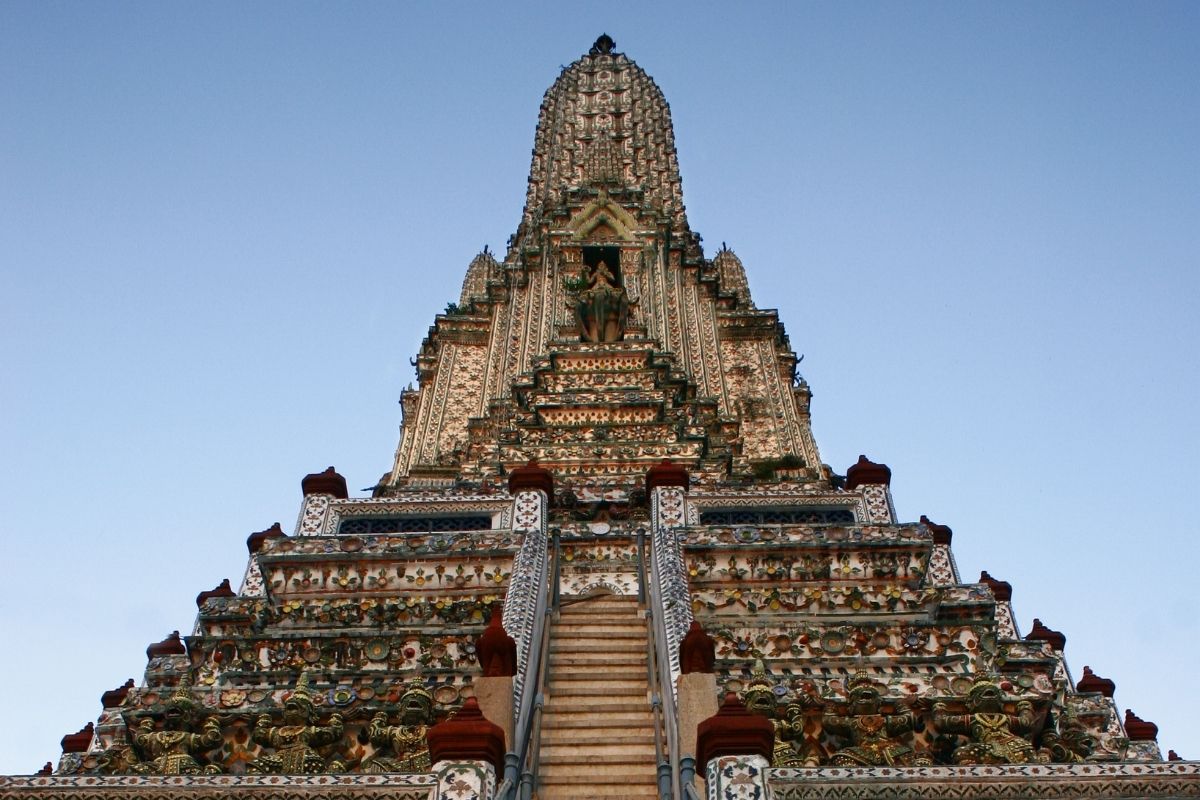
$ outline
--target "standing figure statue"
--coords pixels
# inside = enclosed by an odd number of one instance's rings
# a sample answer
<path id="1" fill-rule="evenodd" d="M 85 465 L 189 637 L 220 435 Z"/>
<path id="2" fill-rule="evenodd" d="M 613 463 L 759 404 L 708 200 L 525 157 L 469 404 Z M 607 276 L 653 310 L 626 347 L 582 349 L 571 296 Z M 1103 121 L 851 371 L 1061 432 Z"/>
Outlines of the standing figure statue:
<path id="1" fill-rule="evenodd" d="M 1042 751 L 1052 763 L 1083 763 L 1094 753 L 1096 745 L 1096 739 L 1075 715 L 1068 713 L 1060 726 L 1056 727 L 1048 723 L 1047 730 L 1043 732 Z"/>
<path id="2" fill-rule="evenodd" d="M 576 314 L 578 318 L 582 341 L 596 343 L 622 341 L 629 311 L 629 302 L 624 289 L 615 284 L 616 278 L 602 259 L 593 270 L 585 267 L 581 277 L 587 286 L 580 292 L 576 307 Z"/>
<path id="3" fill-rule="evenodd" d="M 400 726 L 389 725 L 386 712 L 378 712 L 369 725 L 368 733 L 371 743 L 378 748 L 375 754 L 363 764 L 363 772 L 372 773 L 394 772 L 409 773 L 420 773 L 429 772 L 431 768 L 430 753 L 427 741 L 428 726 L 433 722 L 433 697 L 419 682 L 412 682 L 401 698 L 401 711 Z M 392 755 L 384 755 L 389 748 Z"/>
<path id="4" fill-rule="evenodd" d="M 774 744 L 771 759 L 771 767 L 802 767 L 806 765 L 804 755 L 793 746 L 793 741 L 803 741 L 803 720 L 799 713 L 789 714 L 787 718 L 779 718 L 779 708 L 773 686 L 767 677 L 761 662 L 757 662 L 754 673 L 742 696 L 743 702 L 749 711 L 763 715 L 770 719 L 774 728 Z M 795 706 L 796 711 L 800 712 L 800 706 Z"/>
<path id="5" fill-rule="evenodd" d="M 950 714 L 945 702 L 935 703 L 933 711 L 933 722 L 940 731 L 969 735 L 972 741 L 956 748 L 952 755 L 953 763 L 963 765 L 980 765 L 1042 763 L 1049 761 L 1048 755 L 1037 753 L 1029 737 L 1033 733 L 1037 719 L 1032 704 L 1027 700 L 1017 701 L 1015 714 L 1005 710 L 1003 693 L 999 685 L 986 676 L 979 676 L 966 697 L 967 714 Z"/>
<path id="6" fill-rule="evenodd" d="M 851 744 L 840 749 L 829 759 L 832 766 L 931 766 L 933 760 L 902 740 L 913 733 L 915 721 L 911 711 L 899 711 L 887 714 L 883 713 L 881 687 L 864 672 L 858 672 L 848 684 L 848 708 L 845 714 L 823 716 L 824 731 L 849 739 Z"/>
<path id="7" fill-rule="evenodd" d="M 219 723 L 215 717 L 210 716 L 203 722 L 200 732 L 195 732 L 199 708 L 192 695 L 190 683 L 184 679 L 167 701 L 162 730 L 156 730 L 152 719 L 142 720 L 132 738 L 134 749 L 142 755 L 142 760 L 127 765 L 130 772 L 147 775 L 183 775 L 218 774 L 222 771 L 218 765 L 201 765 L 193 755 L 219 747 L 223 740 Z"/>
<path id="8" fill-rule="evenodd" d="M 308 672 L 302 672 L 295 689 L 284 703 L 283 725 L 273 725 L 271 715 L 263 714 L 258 718 L 253 735 L 256 743 L 276 749 L 274 755 L 261 755 L 247 763 L 248 772 L 259 774 L 316 774 L 346 771 L 345 763 L 336 759 L 327 763 L 315 748 L 341 741 L 343 733 L 343 719 L 339 713 L 332 713 L 328 726 L 317 725 L 317 716 L 309 685 Z"/>

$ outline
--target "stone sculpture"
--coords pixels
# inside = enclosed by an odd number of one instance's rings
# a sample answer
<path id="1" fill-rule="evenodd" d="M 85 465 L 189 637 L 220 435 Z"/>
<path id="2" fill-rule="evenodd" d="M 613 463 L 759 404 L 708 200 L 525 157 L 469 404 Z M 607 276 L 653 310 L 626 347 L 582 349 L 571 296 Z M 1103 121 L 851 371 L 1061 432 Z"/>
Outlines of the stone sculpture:
<path id="1" fill-rule="evenodd" d="M 433 697 L 421 684 L 413 682 L 401 697 L 401 724 L 397 726 L 388 725 L 388 715 L 384 712 L 376 713 L 369 726 L 368 733 L 371 743 L 381 749 L 363 765 L 363 771 L 370 773 L 395 772 L 428 772 L 431 767 L 429 746 L 427 740 L 428 731 L 433 719 Z M 381 754 L 390 748 L 392 756 Z"/>
<path id="2" fill-rule="evenodd" d="M 602 259 L 593 270 L 585 266 L 581 278 L 587 287 L 581 291 L 576 306 L 576 312 L 580 328 L 581 339 L 586 342 L 597 343 L 622 341 L 628 315 L 629 303 L 624 289 L 615 284 L 616 278 Z"/>
<path id="3" fill-rule="evenodd" d="M 849 682 L 848 707 L 844 714 L 828 714 L 823 717 L 823 728 L 829 733 L 849 739 L 852 743 L 835 752 L 830 761 L 833 766 L 927 766 L 932 764 L 932 759 L 903 741 L 913 733 L 915 719 L 910 711 L 883 712 L 881 687 L 864 673 L 860 672 Z"/>
<path id="4" fill-rule="evenodd" d="M 162 730 L 156 730 L 153 720 L 148 718 L 142 720 L 133 736 L 134 755 L 141 753 L 141 759 L 134 761 L 129 752 L 119 747 L 106 762 L 113 771 L 130 771 L 137 774 L 158 775 L 180 775 L 217 774 L 221 772 L 220 767 L 212 764 L 202 765 L 194 755 L 213 749 L 222 743 L 220 724 L 212 715 L 197 725 L 198 706 L 193 697 L 190 684 L 183 680 L 167 701 Z"/>
<path id="5" fill-rule="evenodd" d="M 1073 715 L 1068 714 L 1057 730 L 1053 729 L 1046 732 L 1043 737 L 1043 753 L 1048 756 L 1050 761 L 1057 763 L 1082 763 L 1094 752 L 1096 743 L 1095 737 L 1091 734 L 1078 718 Z"/>
<path id="6" fill-rule="evenodd" d="M 1005 710 L 1003 690 L 991 677 L 979 676 L 966 697 L 966 714 L 951 714 L 945 702 L 934 703 L 933 722 L 940 731 L 968 735 L 972 741 L 956 748 L 952 754 L 952 763 L 967 765 L 1045 763 L 1049 757 L 1037 752 L 1029 736 L 1034 732 L 1036 719 L 1032 704 L 1027 699 L 1015 702 L 1015 714 Z"/>
<path id="7" fill-rule="evenodd" d="M 803 741 L 803 723 L 798 714 L 790 714 L 785 718 L 779 718 L 779 708 L 774 688 L 766 675 L 760 661 L 751 679 L 742 696 L 746 708 L 751 712 L 767 717 L 774 727 L 774 742 L 771 759 L 772 767 L 805 767 L 805 758 L 793 745 L 793 741 Z"/>
<path id="8" fill-rule="evenodd" d="M 269 774 L 319 774 L 345 771 L 346 765 L 337 758 L 328 762 L 315 748 L 341 741 L 343 733 L 343 718 L 337 711 L 331 715 L 328 725 L 317 725 L 317 716 L 309 687 L 308 672 L 302 672 L 296 688 L 284 703 L 283 725 L 273 725 L 271 715 L 260 715 L 254 730 L 254 740 L 260 744 L 275 749 L 274 755 L 262 755 L 247 764 L 250 773 Z"/>

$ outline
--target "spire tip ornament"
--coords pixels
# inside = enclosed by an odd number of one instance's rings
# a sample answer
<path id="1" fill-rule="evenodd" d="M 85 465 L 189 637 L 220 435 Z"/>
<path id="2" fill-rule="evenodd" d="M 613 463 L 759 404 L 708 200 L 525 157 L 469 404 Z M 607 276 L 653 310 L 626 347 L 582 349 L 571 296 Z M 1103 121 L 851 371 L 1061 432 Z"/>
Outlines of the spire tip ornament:
<path id="1" fill-rule="evenodd" d="M 605 33 L 602 33 L 595 41 L 590 50 L 588 55 L 608 55 L 612 53 L 615 46 L 615 41 Z"/>

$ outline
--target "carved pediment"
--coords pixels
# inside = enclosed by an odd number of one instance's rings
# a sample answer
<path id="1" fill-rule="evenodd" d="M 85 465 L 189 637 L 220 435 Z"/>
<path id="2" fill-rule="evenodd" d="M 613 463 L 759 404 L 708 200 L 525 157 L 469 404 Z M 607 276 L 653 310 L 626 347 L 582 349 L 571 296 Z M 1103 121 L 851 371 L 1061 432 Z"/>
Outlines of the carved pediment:
<path id="1" fill-rule="evenodd" d="M 597 220 L 595 225 L 587 234 L 584 238 L 584 241 L 593 242 L 609 242 L 622 238 L 614 228 L 609 225 L 606 219 L 601 218 Z"/>
<path id="2" fill-rule="evenodd" d="M 634 241 L 633 231 L 637 228 L 637 220 L 625 210 L 602 194 L 600 198 L 589 203 L 572 217 L 567 227 L 572 233 L 572 239 L 576 241 L 607 242 Z"/>

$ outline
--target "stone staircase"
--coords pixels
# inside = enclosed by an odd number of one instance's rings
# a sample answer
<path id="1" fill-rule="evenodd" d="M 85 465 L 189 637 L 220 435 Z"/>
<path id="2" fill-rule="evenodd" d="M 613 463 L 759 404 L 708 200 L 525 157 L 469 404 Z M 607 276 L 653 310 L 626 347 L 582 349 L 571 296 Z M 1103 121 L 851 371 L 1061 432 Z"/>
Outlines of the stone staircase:
<path id="1" fill-rule="evenodd" d="M 636 597 L 604 595 L 575 602 L 564 596 L 560 617 L 551 632 L 547 700 L 544 710 L 537 797 L 542 800 L 605 798 L 653 798 L 657 796 L 653 720 L 648 698 L 646 621 L 639 615 Z"/>

